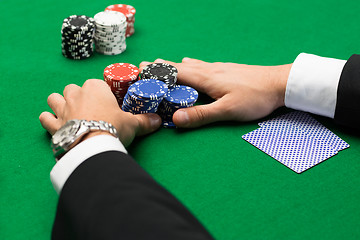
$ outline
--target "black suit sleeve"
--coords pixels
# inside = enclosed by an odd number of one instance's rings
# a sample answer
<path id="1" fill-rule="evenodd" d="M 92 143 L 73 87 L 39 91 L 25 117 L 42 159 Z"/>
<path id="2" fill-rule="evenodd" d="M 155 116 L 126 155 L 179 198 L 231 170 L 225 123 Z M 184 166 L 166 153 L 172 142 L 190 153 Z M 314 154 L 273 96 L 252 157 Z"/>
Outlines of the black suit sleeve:
<path id="1" fill-rule="evenodd" d="M 108 151 L 94 156 L 82 163 L 70 176 L 64 186 L 60 196 L 52 234 L 52 239 L 134 239 L 138 240 L 145 239 L 169 239 L 173 240 L 180 239 L 213 239 L 210 235 L 185 207 L 167 191 L 157 183 L 128 155 L 120 152 Z"/>
<path id="2" fill-rule="evenodd" d="M 342 71 L 338 87 L 337 97 L 337 101 L 336 105 L 334 118 L 337 123 L 348 126 L 360 128 L 359 120 L 360 118 L 360 55 L 355 54 L 350 57 L 346 63 Z"/>

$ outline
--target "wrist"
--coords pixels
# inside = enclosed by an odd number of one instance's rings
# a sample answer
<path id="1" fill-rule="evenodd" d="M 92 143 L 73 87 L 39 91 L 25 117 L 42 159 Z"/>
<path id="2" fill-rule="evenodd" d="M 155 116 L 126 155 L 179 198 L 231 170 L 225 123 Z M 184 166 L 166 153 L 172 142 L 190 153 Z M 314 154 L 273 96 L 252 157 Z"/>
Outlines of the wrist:
<path id="1" fill-rule="evenodd" d="M 293 64 L 287 64 L 285 65 L 274 66 L 272 67 L 271 76 L 272 81 L 274 84 L 275 88 L 275 95 L 277 96 L 276 107 L 280 107 L 285 106 L 285 95 L 287 83 L 290 72 L 292 65 Z"/>
<path id="2" fill-rule="evenodd" d="M 59 129 L 57 131 L 52 137 L 52 146 L 55 158 L 58 160 L 61 157 L 68 151 L 82 141 L 94 136 L 102 134 L 110 134 L 115 137 L 117 137 L 117 132 L 115 128 L 109 123 L 102 121 L 90 121 L 73 119 L 68 121 Z"/>
<path id="3" fill-rule="evenodd" d="M 86 134 L 81 138 L 77 141 L 72 144 L 69 149 L 73 148 L 74 147 L 78 144 L 92 137 L 100 135 L 108 135 L 113 136 L 113 135 L 106 131 L 99 131 L 101 130 L 97 131 L 90 132 Z"/>

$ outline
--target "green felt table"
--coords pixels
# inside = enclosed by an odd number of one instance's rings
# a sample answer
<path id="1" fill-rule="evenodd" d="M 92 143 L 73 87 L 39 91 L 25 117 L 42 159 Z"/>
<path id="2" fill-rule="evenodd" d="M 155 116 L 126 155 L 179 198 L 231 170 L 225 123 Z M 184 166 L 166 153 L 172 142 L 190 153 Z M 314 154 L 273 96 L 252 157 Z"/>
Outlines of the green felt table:
<path id="1" fill-rule="evenodd" d="M 127 62 L 137 65 L 144 60 L 150 61 L 161 58 L 179 62 L 184 57 L 191 57 L 213 62 L 219 61 L 263 65 L 274 65 L 291 63 L 301 51 L 325 56 L 345 59 L 360 50 L 360 6 L 357 1 L 313 0 L 294 1 L 258 0 L 247 1 L 231 0 L 173 0 L 169 1 L 135 0 L 125 2 L 77 0 L 50 1 L 0 0 L 1 17 L 0 58 L 0 96 L 1 100 L 0 135 L 0 239 L 49 239 L 58 198 L 49 180 L 49 173 L 55 163 L 49 145 L 49 136 L 41 126 L 38 117 L 41 112 L 50 109 L 46 103 L 47 96 L 53 92 L 62 92 L 65 85 L 72 83 L 80 85 L 88 78 L 102 78 L 103 70 L 107 65 L 117 62 Z M 327 118 L 314 117 L 350 144 L 350 148 L 301 174 L 297 174 L 243 140 L 240 136 L 257 128 L 257 121 L 245 123 L 223 122 L 192 130 L 161 129 L 150 136 L 137 138 L 128 150 L 140 165 L 190 209 L 216 239 L 360 239 L 360 160 L 359 155 L 360 135 L 342 128 Z M 127 49 L 122 55 L 106 56 L 95 53 L 89 60 L 77 61 L 64 58 L 61 53 L 61 28 L 62 20 L 72 14 L 83 14 L 91 16 L 114 3 L 127 3 L 136 7 L 135 35 L 127 39 Z M 209 99 L 201 95 L 199 103 L 208 103 Z M 288 109 L 279 109 L 273 116 L 285 113 Z"/>

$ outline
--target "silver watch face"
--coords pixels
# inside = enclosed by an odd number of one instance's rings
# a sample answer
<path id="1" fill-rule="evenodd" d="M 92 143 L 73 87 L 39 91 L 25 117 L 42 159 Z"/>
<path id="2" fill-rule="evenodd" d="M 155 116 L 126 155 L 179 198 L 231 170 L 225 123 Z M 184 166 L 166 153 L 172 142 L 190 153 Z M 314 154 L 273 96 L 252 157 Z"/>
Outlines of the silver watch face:
<path id="1" fill-rule="evenodd" d="M 62 142 L 67 142 L 66 139 L 66 138 L 73 137 L 76 133 L 78 130 L 80 126 L 80 121 L 76 120 L 70 120 L 64 125 L 53 135 L 52 140 L 53 144 L 56 145 L 60 144 Z"/>

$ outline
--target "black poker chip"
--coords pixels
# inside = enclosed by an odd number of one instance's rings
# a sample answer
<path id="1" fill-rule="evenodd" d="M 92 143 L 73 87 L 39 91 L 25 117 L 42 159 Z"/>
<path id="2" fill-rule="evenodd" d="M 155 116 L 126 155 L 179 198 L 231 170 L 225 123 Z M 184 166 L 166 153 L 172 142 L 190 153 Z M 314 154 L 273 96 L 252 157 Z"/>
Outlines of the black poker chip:
<path id="1" fill-rule="evenodd" d="M 93 53 L 94 49 L 93 42 L 94 44 L 95 23 L 94 19 L 83 15 L 72 15 L 63 20 L 61 31 L 62 49 L 62 54 L 66 57 L 72 59 L 84 59 L 89 58 Z"/>
<path id="2" fill-rule="evenodd" d="M 154 79 L 162 81 L 166 83 L 170 88 L 176 85 L 178 72 L 176 68 L 176 67 L 166 63 L 154 63 L 144 67 L 141 73 L 141 79 Z"/>

